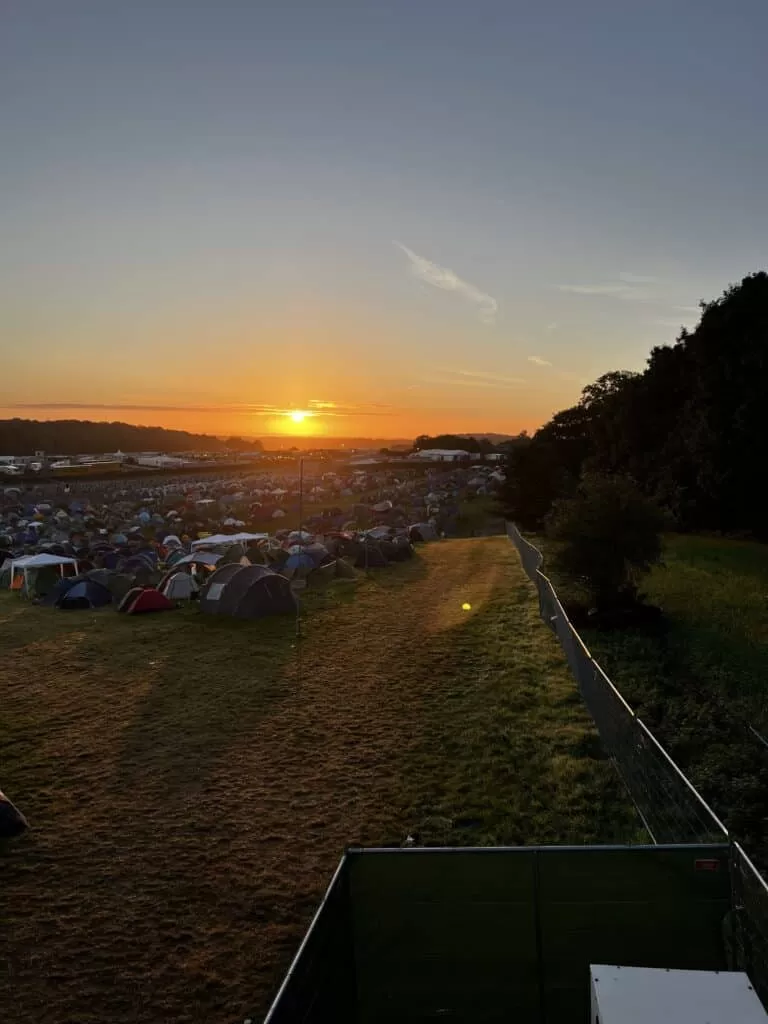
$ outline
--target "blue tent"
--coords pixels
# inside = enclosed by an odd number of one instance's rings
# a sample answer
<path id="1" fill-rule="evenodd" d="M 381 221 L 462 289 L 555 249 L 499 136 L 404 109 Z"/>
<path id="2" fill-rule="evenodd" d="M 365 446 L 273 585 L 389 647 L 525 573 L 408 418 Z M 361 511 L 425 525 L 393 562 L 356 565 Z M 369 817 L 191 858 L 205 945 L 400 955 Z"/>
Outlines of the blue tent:
<path id="1" fill-rule="evenodd" d="M 77 576 L 75 577 L 69 577 L 61 578 L 44 597 L 40 604 L 48 606 L 56 606 L 61 598 L 66 595 L 69 590 L 78 583 L 82 581 L 83 577 Z"/>
<path id="2" fill-rule="evenodd" d="M 295 554 L 291 554 L 282 567 L 281 572 L 289 578 L 296 577 L 302 578 L 306 576 L 316 568 L 316 563 L 312 556 L 304 552 Z"/>
<path id="3" fill-rule="evenodd" d="M 102 607 L 111 603 L 112 595 L 107 587 L 92 579 L 78 579 L 75 584 L 66 590 L 55 602 L 55 607 L 65 610 Z"/>

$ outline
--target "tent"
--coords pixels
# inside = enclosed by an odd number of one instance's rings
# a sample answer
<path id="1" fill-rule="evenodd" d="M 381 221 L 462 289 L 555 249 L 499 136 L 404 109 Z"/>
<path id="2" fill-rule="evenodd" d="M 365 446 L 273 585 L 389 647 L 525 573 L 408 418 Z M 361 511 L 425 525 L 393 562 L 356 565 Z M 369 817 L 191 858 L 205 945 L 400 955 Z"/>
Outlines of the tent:
<path id="1" fill-rule="evenodd" d="M 200 604 L 201 610 L 214 614 L 219 614 L 221 609 L 220 597 L 224 587 L 238 571 L 244 568 L 237 563 L 229 563 L 217 569 L 210 577 L 200 593 Z"/>
<path id="2" fill-rule="evenodd" d="M 62 576 L 60 570 L 53 566 L 44 566 L 31 572 L 25 583 L 25 588 L 23 591 L 29 598 L 43 598 L 51 592 L 61 580 Z"/>
<path id="3" fill-rule="evenodd" d="M 246 564 L 241 560 L 245 558 L 245 546 L 241 543 L 237 543 L 229 546 L 222 556 L 218 563 L 220 565 L 236 562 L 242 564 Z"/>
<path id="4" fill-rule="evenodd" d="M 225 615 L 246 619 L 252 619 L 273 615 L 294 613 L 297 606 L 287 578 L 259 565 L 242 566 L 231 564 L 217 570 L 201 596 L 200 605 L 202 611 L 211 614 Z M 235 570 L 230 575 L 229 570 Z"/>
<path id="5" fill-rule="evenodd" d="M 425 542 L 438 540 L 438 535 L 437 531 L 433 525 L 429 523 L 422 522 L 413 525 L 409 527 L 409 533 L 411 541 L 420 541 Z"/>
<path id="6" fill-rule="evenodd" d="M 346 579 L 358 579 L 358 574 L 354 567 L 344 558 L 337 558 L 334 563 L 333 562 L 337 578 Z"/>
<path id="7" fill-rule="evenodd" d="M 114 572 L 110 574 L 109 578 L 103 581 L 109 590 L 112 596 L 113 602 L 119 604 L 127 593 L 134 587 L 134 581 L 132 575 Z"/>
<path id="8" fill-rule="evenodd" d="M 307 577 L 307 585 L 315 587 L 321 587 L 333 581 L 337 577 L 336 562 L 337 561 L 333 560 L 314 569 Z"/>
<path id="9" fill-rule="evenodd" d="M 387 560 L 378 543 L 372 540 L 365 539 L 361 545 L 355 561 L 356 568 L 382 568 L 387 566 Z"/>
<path id="10" fill-rule="evenodd" d="M 409 538 L 404 535 L 400 534 L 382 540 L 378 543 L 382 552 L 389 561 L 404 561 L 412 558 L 414 553 L 412 544 Z"/>
<path id="11" fill-rule="evenodd" d="M 76 559 L 64 556 L 45 553 L 27 556 L 11 560 L 10 569 L 10 584 L 12 588 L 16 570 L 22 570 L 24 583 L 23 588 L 25 593 L 30 593 L 28 575 L 30 570 L 35 570 L 47 567 L 58 567 L 60 575 L 64 576 L 64 567 L 70 565 L 74 566 L 74 571 L 78 572 L 78 564 Z"/>
<path id="12" fill-rule="evenodd" d="M 222 559 L 222 554 L 217 552 L 203 551 L 195 551 L 190 554 L 182 557 L 169 564 L 176 568 L 187 565 L 198 564 L 207 566 L 213 568 Z"/>
<path id="13" fill-rule="evenodd" d="M 205 548 L 216 547 L 224 545 L 228 546 L 234 544 L 267 539 L 269 535 L 265 533 L 237 533 L 232 535 L 217 534 L 206 537 L 192 542 L 191 546 L 193 550 L 203 547 Z"/>
<path id="14" fill-rule="evenodd" d="M 139 614 L 170 610 L 174 609 L 174 604 L 154 587 L 147 587 L 143 588 L 137 587 L 129 591 L 118 606 L 118 611 L 130 614 Z"/>
<path id="15" fill-rule="evenodd" d="M 300 579 L 305 578 L 316 568 L 317 564 L 314 558 L 305 551 L 290 554 L 283 566 L 282 571 L 287 578 L 291 579 L 296 578 Z"/>
<path id="16" fill-rule="evenodd" d="M 81 578 L 75 580 L 72 586 L 67 587 L 57 598 L 54 603 L 54 607 L 64 610 L 85 609 L 103 607 L 111 603 L 112 595 L 106 586 L 88 578 Z"/>
<path id="17" fill-rule="evenodd" d="M 171 574 L 165 578 L 164 582 L 160 588 L 162 594 L 171 601 L 190 600 L 199 590 L 199 586 L 189 573 L 183 571 L 179 571 Z"/>

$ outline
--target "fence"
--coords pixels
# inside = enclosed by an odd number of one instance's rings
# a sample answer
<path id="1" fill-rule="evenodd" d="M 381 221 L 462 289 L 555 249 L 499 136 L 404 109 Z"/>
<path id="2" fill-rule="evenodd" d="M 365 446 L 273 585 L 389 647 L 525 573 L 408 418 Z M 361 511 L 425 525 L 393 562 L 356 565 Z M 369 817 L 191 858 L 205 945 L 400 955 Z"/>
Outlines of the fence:
<path id="1" fill-rule="evenodd" d="M 541 618 L 557 636 L 583 699 L 595 722 L 605 750 L 612 760 L 653 842 L 657 844 L 718 842 L 728 838 L 727 829 L 630 706 L 593 658 L 569 620 L 550 581 L 541 571 L 543 557 L 540 551 L 523 537 L 513 523 L 507 523 L 507 534 L 519 553 L 523 569 L 537 588 Z M 734 842 L 731 846 L 731 880 L 734 903 L 725 938 L 731 969 L 747 970 L 761 999 L 768 1007 L 768 885 L 739 844 Z"/>

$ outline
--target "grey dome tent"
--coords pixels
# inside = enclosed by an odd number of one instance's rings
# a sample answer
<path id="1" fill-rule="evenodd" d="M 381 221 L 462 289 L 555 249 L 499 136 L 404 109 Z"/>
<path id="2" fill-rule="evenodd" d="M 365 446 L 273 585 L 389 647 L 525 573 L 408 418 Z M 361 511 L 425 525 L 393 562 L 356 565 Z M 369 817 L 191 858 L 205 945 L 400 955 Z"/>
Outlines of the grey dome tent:
<path id="1" fill-rule="evenodd" d="M 209 578 L 200 593 L 199 601 L 201 610 L 211 614 L 222 614 L 220 600 L 224 587 L 234 575 L 244 567 L 237 563 L 229 563 L 215 570 Z"/>
<path id="2" fill-rule="evenodd" d="M 280 614 L 290 614 L 296 611 L 296 603 L 288 579 L 263 566 L 257 565 L 242 566 L 233 563 L 216 571 L 201 594 L 200 607 L 203 612 L 246 619 L 251 619 Z"/>
<path id="3" fill-rule="evenodd" d="M 439 536 L 434 526 L 430 523 L 422 522 L 411 525 L 409 529 L 410 540 L 414 541 L 428 542 L 438 540 Z"/>
<path id="4" fill-rule="evenodd" d="M 387 559 L 380 546 L 376 541 L 366 538 L 361 545 L 354 564 L 358 568 L 384 568 L 388 564 Z"/>
<path id="5" fill-rule="evenodd" d="M 191 600 L 195 594 L 199 591 L 199 586 L 189 573 L 182 571 L 178 571 L 167 576 L 163 583 L 159 588 L 162 594 L 170 600 L 178 601 L 183 600 Z"/>

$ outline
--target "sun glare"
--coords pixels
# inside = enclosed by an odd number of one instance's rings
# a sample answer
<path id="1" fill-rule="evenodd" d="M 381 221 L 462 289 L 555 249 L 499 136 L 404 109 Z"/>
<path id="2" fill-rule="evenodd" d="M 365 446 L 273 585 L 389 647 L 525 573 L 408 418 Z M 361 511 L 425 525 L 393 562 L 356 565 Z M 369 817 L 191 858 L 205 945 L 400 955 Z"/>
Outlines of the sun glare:
<path id="1" fill-rule="evenodd" d="M 309 414 L 305 411 L 297 410 L 290 413 L 290 418 L 293 422 L 298 424 L 303 423 Z"/>

